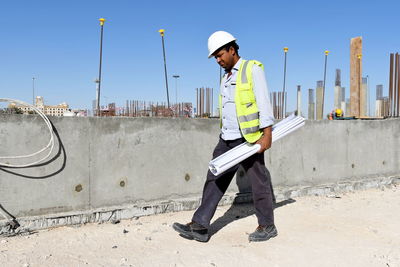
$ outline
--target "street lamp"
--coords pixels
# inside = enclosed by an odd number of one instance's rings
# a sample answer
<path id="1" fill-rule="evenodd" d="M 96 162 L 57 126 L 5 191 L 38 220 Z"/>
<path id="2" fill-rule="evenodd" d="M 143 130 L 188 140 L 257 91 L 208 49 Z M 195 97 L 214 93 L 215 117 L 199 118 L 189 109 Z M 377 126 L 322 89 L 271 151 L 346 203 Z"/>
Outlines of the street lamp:
<path id="1" fill-rule="evenodd" d="M 285 47 L 283 48 L 284 52 L 284 79 L 283 83 L 282 98 L 281 104 L 282 106 L 281 108 L 282 112 L 281 114 L 282 118 L 285 118 L 286 112 L 286 103 L 287 103 L 285 95 L 286 81 L 286 65 L 287 57 L 288 47 Z"/>
<path id="2" fill-rule="evenodd" d="M 35 77 L 32 77 L 32 92 L 33 94 L 32 105 L 35 106 Z"/>
<path id="3" fill-rule="evenodd" d="M 366 75 L 367 81 L 367 102 L 368 100 L 367 104 L 368 102 L 367 107 L 368 107 L 367 109 L 368 113 L 367 111 L 367 116 L 371 116 L 370 103 L 370 92 L 369 88 L 370 90 L 369 85 L 369 75 Z"/>
<path id="4" fill-rule="evenodd" d="M 324 113 L 324 101 L 325 89 L 326 77 L 326 73 L 327 61 L 328 55 L 330 51 L 326 50 L 325 51 L 325 58 L 324 75 L 323 89 L 322 100 L 322 117 Z"/>
<path id="5" fill-rule="evenodd" d="M 163 55 L 164 61 L 165 80 L 166 84 L 167 97 L 167 101 L 168 109 L 170 106 L 169 100 L 168 83 L 167 75 L 166 58 L 165 51 L 164 38 L 164 34 L 165 30 L 164 29 L 160 29 L 159 32 L 161 36 L 162 40 Z"/>
<path id="6" fill-rule="evenodd" d="M 100 109 L 100 96 L 101 80 L 102 62 L 102 52 L 103 34 L 103 30 L 105 19 L 103 18 L 101 18 L 100 19 L 99 18 L 101 31 L 100 36 L 100 52 L 99 67 L 99 71 L 98 80 L 96 81 L 97 85 L 97 95 L 96 100 L 97 116 L 101 116 Z"/>

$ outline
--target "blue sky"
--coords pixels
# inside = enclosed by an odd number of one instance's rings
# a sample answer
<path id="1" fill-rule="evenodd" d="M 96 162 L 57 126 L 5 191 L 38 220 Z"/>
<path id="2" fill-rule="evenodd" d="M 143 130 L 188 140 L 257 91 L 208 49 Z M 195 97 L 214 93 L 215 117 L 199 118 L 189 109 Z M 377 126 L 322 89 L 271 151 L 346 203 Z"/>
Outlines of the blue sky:
<path id="1" fill-rule="evenodd" d="M 196 102 L 195 87 L 218 87 L 219 68 L 214 59 L 207 59 L 207 40 L 210 34 L 218 29 L 231 32 L 238 40 L 240 56 L 247 59 L 256 59 L 264 63 L 269 91 L 282 90 L 283 76 L 283 46 L 289 46 L 287 69 L 288 110 L 294 109 L 296 86 L 301 84 L 303 91 L 303 110 L 306 110 L 308 88 L 315 88 L 317 80 L 323 80 L 324 50 L 331 51 L 328 60 L 325 106 L 330 110 L 333 106 L 333 91 L 336 67 L 342 69 L 342 84 L 349 94 L 349 53 L 350 37 L 363 36 L 363 75 L 370 78 L 371 100 L 375 99 L 375 85 L 384 84 L 384 94 L 387 96 L 389 53 L 400 51 L 400 40 L 398 19 L 399 1 L 188 1 L 129 1 L 125 0 L 103 1 L 76 1 L 20 1 L 3 1 L 0 13 L 1 36 L 0 49 L 1 60 L 0 79 L 0 98 L 12 98 L 32 102 L 32 77 L 36 76 L 35 85 L 38 94 L 45 97 L 46 104 L 57 104 L 65 101 L 73 108 L 90 108 L 95 95 L 95 84 L 93 80 L 98 76 L 99 40 L 99 17 L 105 17 L 103 52 L 102 103 L 115 102 L 122 107 L 127 99 L 154 101 L 166 101 L 161 39 L 158 30 L 164 28 L 171 103 L 175 101 L 175 81 L 171 75 L 179 73 L 178 88 L 178 101 Z"/>

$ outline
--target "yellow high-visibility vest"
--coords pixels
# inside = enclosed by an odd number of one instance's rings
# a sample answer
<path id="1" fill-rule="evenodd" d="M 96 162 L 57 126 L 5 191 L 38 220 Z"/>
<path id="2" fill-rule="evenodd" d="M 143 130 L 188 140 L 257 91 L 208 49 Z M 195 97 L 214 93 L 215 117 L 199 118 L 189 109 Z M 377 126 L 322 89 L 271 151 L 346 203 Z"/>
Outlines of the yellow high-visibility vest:
<path id="1" fill-rule="evenodd" d="M 237 76 L 235 92 L 235 97 L 236 113 L 240 129 L 243 136 L 247 142 L 252 143 L 256 142 L 262 135 L 262 132 L 259 127 L 260 126 L 259 119 L 259 112 L 256 101 L 253 89 L 253 83 L 252 68 L 254 63 L 264 69 L 263 64 L 255 60 L 242 60 Z M 220 117 L 220 125 L 222 128 L 222 96 L 220 93 L 219 97 Z"/>

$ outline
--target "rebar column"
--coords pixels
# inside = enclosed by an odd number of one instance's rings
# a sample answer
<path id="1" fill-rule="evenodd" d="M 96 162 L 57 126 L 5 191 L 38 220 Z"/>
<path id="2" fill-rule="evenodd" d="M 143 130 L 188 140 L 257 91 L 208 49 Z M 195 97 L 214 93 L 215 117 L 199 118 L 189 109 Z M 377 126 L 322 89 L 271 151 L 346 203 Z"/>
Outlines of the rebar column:
<path id="1" fill-rule="evenodd" d="M 301 116 L 301 87 L 299 84 L 297 87 L 297 115 L 300 116 Z"/>
<path id="2" fill-rule="evenodd" d="M 317 81 L 316 96 L 316 120 L 322 120 L 323 118 L 323 81 L 319 80 L 321 81 Z"/>
<path id="3" fill-rule="evenodd" d="M 308 106 L 308 119 L 310 120 L 314 120 L 315 118 L 315 110 L 314 93 L 314 89 L 309 89 Z"/>
<path id="4" fill-rule="evenodd" d="M 397 91 L 396 95 L 397 95 L 396 107 L 397 111 L 396 113 L 396 117 L 399 117 L 400 113 L 400 80 L 400 56 L 397 52 L 396 54 L 397 58 L 397 68 L 396 77 Z"/>
<path id="5" fill-rule="evenodd" d="M 389 116 L 393 116 L 393 68 L 394 54 L 392 53 L 390 53 L 390 62 L 389 79 L 389 89 L 388 87 L 389 93 Z M 379 100 L 378 98 L 377 100 Z"/>
<path id="6" fill-rule="evenodd" d="M 367 94 L 368 96 L 367 87 L 367 78 L 365 77 L 362 78 L 362 83 L 360 93 L 360 116 L 367 116 Z"/>

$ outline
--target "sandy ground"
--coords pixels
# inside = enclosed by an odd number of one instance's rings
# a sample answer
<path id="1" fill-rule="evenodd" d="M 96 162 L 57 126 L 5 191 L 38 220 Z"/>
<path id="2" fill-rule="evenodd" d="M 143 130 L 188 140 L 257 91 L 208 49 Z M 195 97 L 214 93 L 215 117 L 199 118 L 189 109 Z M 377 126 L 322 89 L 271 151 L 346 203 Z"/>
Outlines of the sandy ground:
<path id="1" fill-rule="evenodd" d="M 304 197 L 290 201 L 280 202 L 275 210 L 276 223 L 279 233 L 277 237 L 267 242 L 249 243 L 246 236 L 256 228 L 256 219 L 252 206 L 248 204 L 222 207 L 218 208 L 212 228 L 213 235 L 208 243 L 202 243 L 181 238 L 171 227 L 174 221 L 187 222 L 191 217 L 192 212 L 181 212 L 144 217 L 123 221 L 117 224 L 91 224 L 78 227 L 64 227 L 41 231 L 26 236 L 0 237 L 0 266 L 189 266 L 387 266 L 400 266 L 400 187 L 368 190 L 343 195 Z"/>

